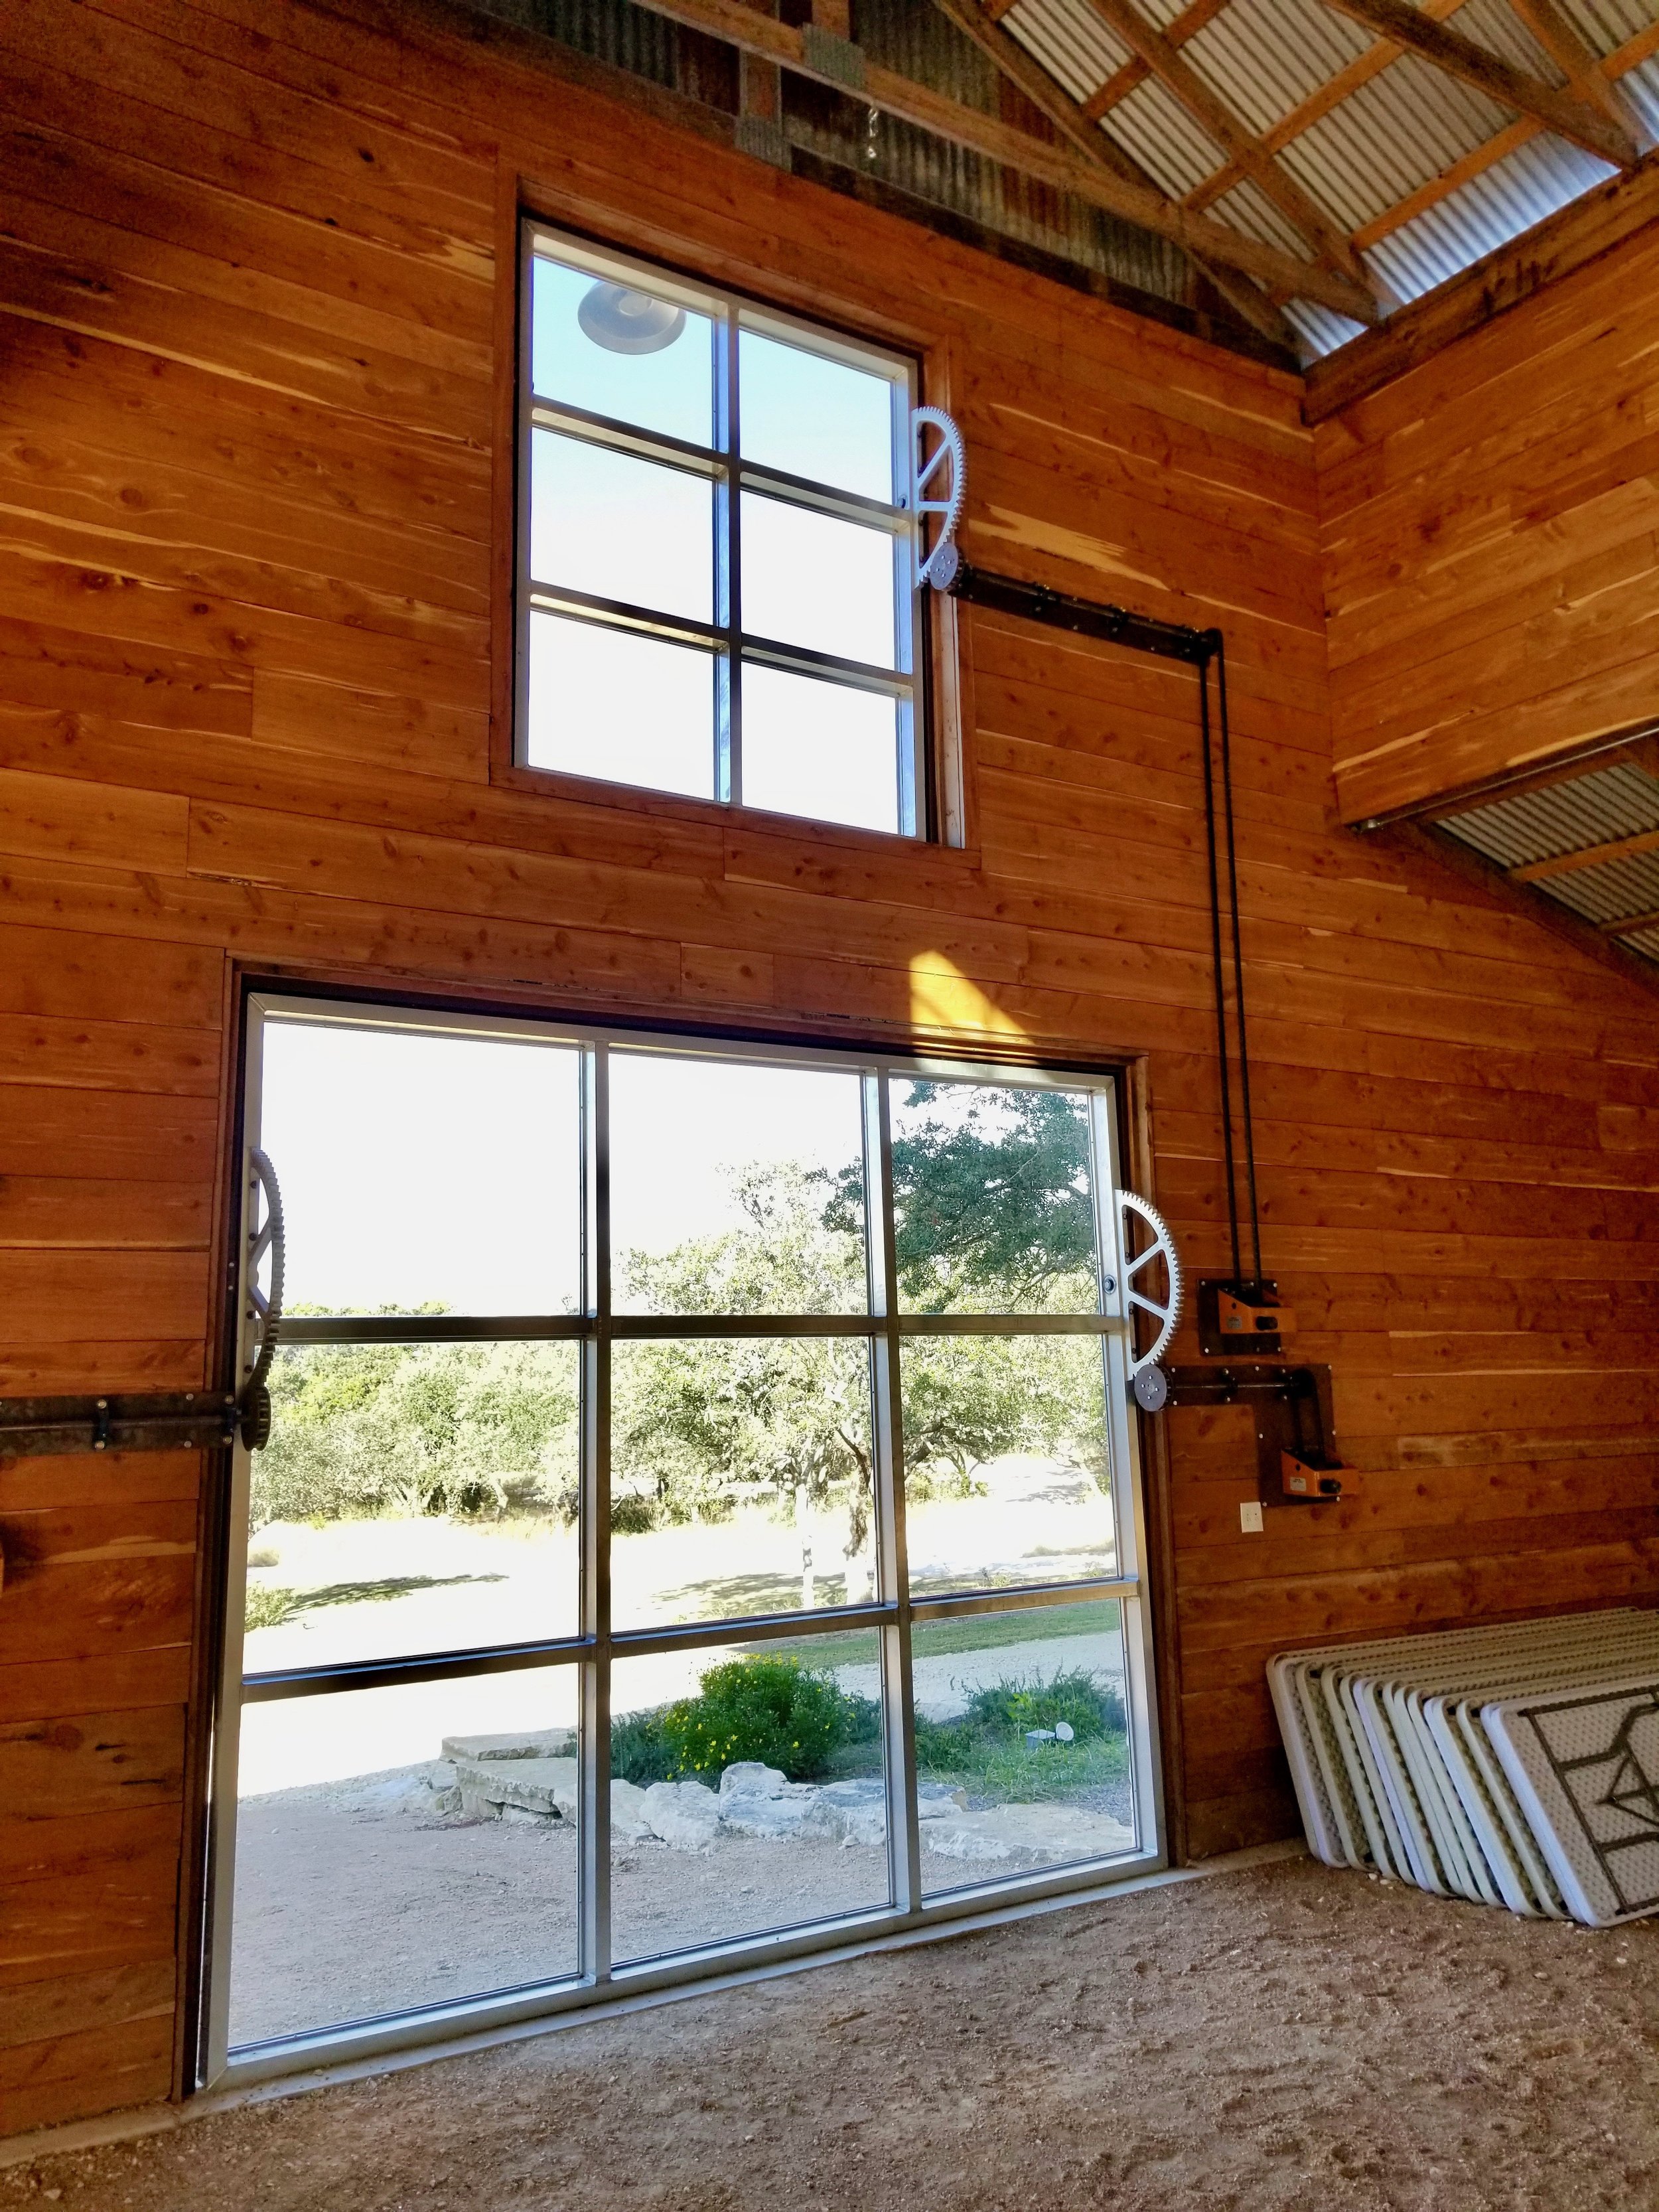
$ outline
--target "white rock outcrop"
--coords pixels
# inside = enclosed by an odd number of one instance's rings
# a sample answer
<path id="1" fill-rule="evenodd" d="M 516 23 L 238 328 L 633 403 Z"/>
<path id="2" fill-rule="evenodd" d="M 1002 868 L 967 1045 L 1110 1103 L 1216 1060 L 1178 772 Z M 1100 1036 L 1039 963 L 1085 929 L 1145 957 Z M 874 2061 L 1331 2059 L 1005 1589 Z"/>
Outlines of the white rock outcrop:
<path id="1" fill-rule="evenodd" d="M 718 1837 L 720 1825 L 720 1801 L 714 1792 L 698 1782 L 660 1783 L 651 1785 L 645 1792 L 642 1815 L 652 1832 L 673 1847 L 700 1851 L 712 1846 Z"/>

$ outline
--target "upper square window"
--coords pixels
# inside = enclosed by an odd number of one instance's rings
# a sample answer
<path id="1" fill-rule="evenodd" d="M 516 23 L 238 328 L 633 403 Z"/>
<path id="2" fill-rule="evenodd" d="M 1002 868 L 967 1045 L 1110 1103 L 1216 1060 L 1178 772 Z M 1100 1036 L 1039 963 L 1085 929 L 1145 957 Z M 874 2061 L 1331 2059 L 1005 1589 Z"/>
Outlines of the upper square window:
<path id="1" fill-rule="evenodd" d="M 524 233 L 524 350 L 521 378 L 517 757 L 523 765 L 904 836 L 924 834 L 926 810 L 908 447 L 915 367 L 902 357 L 528 225 Z"/>

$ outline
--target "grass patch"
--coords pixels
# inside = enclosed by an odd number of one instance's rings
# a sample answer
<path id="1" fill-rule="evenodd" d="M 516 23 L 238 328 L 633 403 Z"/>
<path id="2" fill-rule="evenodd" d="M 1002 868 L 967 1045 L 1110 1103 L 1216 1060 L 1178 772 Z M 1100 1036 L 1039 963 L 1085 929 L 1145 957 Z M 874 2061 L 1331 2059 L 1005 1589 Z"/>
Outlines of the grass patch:
<path id="1" fill-rule="evenodd" d="M 995 1802 L 1027 1802 L 1069 1797 L 1084 1790 L 1121 1778 L 1127 1771 L 1127 1723 L 1122 1702 L 1115 1688 L 1081 1668 L 1006 1680 L 974 1691 L 963 1715 L 947 1723 L 916 1719 L 917 1765 L 921 1776 Z M 1029 1741 L 1028 1733 L 1053 1730 L 1061 1724 L 1072 1730 L 1071 1741 Z"/>
<path id="2" fill-rule="evenodd" d="M 1121 1623 L 1118 1601 L 1100 1601 L 1052 1608 L 1035 1608 L 913 1623 L 912 1651 L 916 1659 L 1115 1632 Z M 752 1648 L 773 1653 L 793 1653 L 804 1666 L 834 1668 L 876 1662 L 880 1656 L 878 1632 L 870 1629 L 788 1639 Z"/>

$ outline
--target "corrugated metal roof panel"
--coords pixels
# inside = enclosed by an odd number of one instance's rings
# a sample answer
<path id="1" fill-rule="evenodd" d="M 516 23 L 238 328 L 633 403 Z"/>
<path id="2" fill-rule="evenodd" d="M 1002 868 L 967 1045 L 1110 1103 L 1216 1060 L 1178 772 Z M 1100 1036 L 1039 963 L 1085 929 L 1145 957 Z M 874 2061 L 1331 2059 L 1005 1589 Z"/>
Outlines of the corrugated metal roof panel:
<path id="1" fill-rule="evenodd" d="M 1221 150 L 1159 81 L 1149 78 L 1109 110 L 1103 125 L 1114 140 L 1131 154 L 1167 192 L 1182 198 L 1222 166 L 1225 157 Z"/>
<path id="2" fill-rule="evenodd" d="M 1558 4 L 1594 53 L 1606 56 L 1651 26 L 1653 18 L 1650 8 L 1642 0 L 1558 0 Z"/>
<path id="3" fill-rule="evenodd" d="M 1376 243 L 1369 252 L 1395 291 L 1404 299 L 1416 298 L 1543 221 L 1616 172 L 1589 153 L 1542 133 Z"/>
<path id="4" fill-rule="evenodd" d="M 1076 100 L 1084 100 L 1129 59 L 1129 52 L 1085 0 L 1022 0 L 1002 21 L 1002 25 L 1046 68 Z"/>
<path id="5" fill-rule="evenodd" d="M 1620 89 L 1637 113 L 1644 129 L 1656 138 L 1659 138 L 1659 56 L 1655 56 L 1617 80 Z"/>
<path id="6" fill-rule="evenodd" d="M 1634 951 L 1650 960 L 1659 962 L 1659 927 L 1643 931 L 1629 936 L 1621 936 L 1616 940 L 1627 949 Z"/>
<path id="7" fill-rule="evenodd" d="M 1263 132 L 1342 70 L 1372 43 L 1367 33 L 1351 21 L 1310 0 L 1235 0 L 1188 43 L 1182 52 L 1198 72 L 1248 125 Z"/>
<path id="8" fill-rule="evenodd" d="M 1355 232 L 1478 148 L 1514 119 L 1513 112 L 1411 54 L 1398 59 L 1286 145 L 1279 158 L 1301 184 L 1345 230 Z"/>
<path id="9" fill-rule="evenodd" d="M 1364 333 L 1364 326 L 1316 302 L 1294 300 L 1285 302 L 1282 312 L 1304 344 L 1309 356 L 1320 356 L 1332 352 Z"/>
<path id="10" fill-rule="evenodd" d="M 1511 868 L 1591 848 L 1625 837 L 1659 829 L 1659 781 L 1631 763 L 1623 761 L 1537 790 L 1503 796 L 1440 821 L 1439 826 L 1504 867 Z"/>
<path id="11" fill-rule="evenodd" d="M 1584 919 L 1601 924 L 1659 911 L 1659 854 L 1643 854 L 1547 879 L 1537 887 Z"/>
<path id="12" fill-rule="evenodd" d="M 1506 0 L 1462 0 L 1450 27 L 1523 71 L 1551 85 L 1562 86 L 1567 82 L 1566 76 Z"/>
<path id="13" fill-rule="evenodd" d="M 1214 203 L 1211 211 L 1215 217 L 1248 237 L 1272 245 L 1298 259 L 1311 260 L 1315 252 L 1306 239 L 1257 185 L 1248 179 L 1233 187 Z"/>

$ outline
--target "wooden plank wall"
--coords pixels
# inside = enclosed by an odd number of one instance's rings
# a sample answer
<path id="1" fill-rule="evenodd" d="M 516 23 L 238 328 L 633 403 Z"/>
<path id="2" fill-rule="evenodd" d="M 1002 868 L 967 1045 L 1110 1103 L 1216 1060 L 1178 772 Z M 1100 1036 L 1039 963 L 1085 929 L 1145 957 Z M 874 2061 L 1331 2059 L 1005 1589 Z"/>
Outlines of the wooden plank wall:
<path id="1" fill-rule="evenodd" d="M 491 776 L 490 720 L 505 692 L 511 471 L 502 432 L 520 181 L 547 212 L 919 346 L 973 453 L 969 556 L 1229 635 L 1267 1261 L 1305 1320 L 1305 1353 L 1332 1364 L 1352 1498 L 1241 1536 L 1237 1506 L 1255 1486 L 1249 1431 L 1231 1413 L 1170 1418 L 1170 1694 L 1182 1728 L 1174 1769 L 1193 1856 L 1290 1832 L 1294 1819 L 1261 1681 L 1264 1656 L 1291 1641 L 1652 1595 L 1656 1589 L 1656 1003 L 1462 875 L 1343 832 L 1334 814 L 1315 461 L 1295 383 L 828 195 L 531 64 L 505 34 L 460 41 L 416 10 L 356 0 L 10 0 L 0 42 L 0 1391 L 194 1385 L 206 1378 L 233 967 L 546 1005 L 1139 1062 L 1157 1184 L 1195 1270 L 1224 1261 L 1194 681 L 1186 671 L 966 612 L 961 647 L 970 839 L 952 851 Z M 198 1468 L 184 1455 L 26 1463 L 0 1474 L 0 2111 L 17 2130 L 167 2089 Z"/>
<path id="2" fill-rule="evenodd" d="M 1329 632 L 1334 748 L 1342 817 L 1353 822 L 1445 794 L 1655 717 L 1659 707 L 1659 226 L 1651 222 L 1632 239 L 1319 427 L 1316 435 Z"/>

